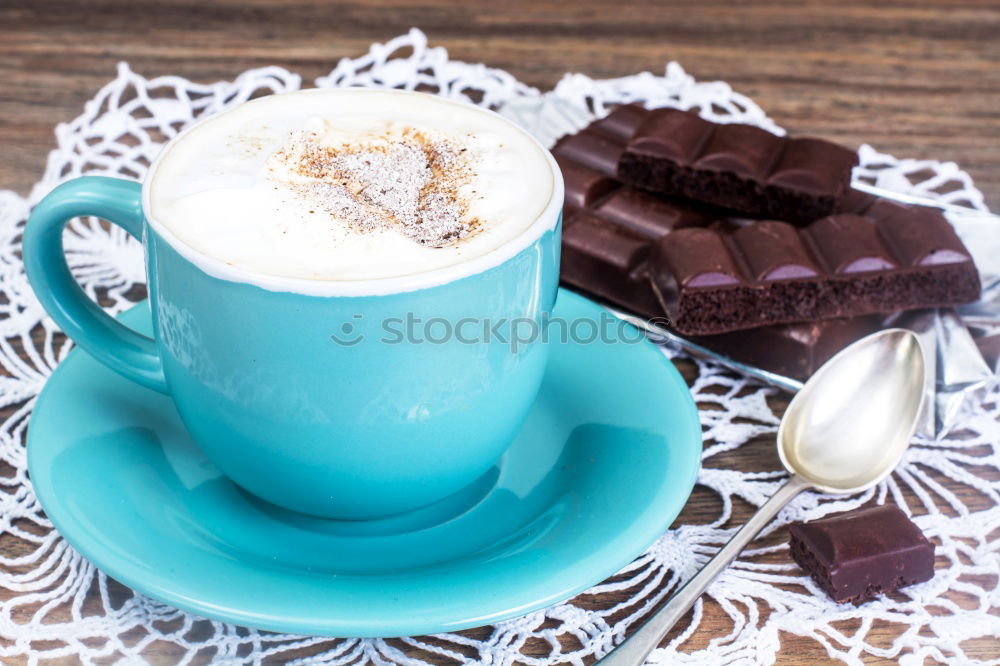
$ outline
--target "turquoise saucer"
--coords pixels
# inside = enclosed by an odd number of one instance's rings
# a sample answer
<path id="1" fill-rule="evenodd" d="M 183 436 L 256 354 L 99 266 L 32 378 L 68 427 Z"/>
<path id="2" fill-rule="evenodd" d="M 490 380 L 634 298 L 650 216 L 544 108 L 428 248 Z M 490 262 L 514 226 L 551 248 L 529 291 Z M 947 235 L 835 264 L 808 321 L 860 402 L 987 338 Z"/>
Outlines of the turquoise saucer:
<path id="1" fill-rule="evenodd" d="M 456 630 L 495 622 L 563 601 L 618 571 L 666 530 L 690 495 L 700 462 L 701 432 L 694 403 L 679 373 L 653 344 L 556 342 L 538 399 L 524 427 L 503 459 L 477 483 L 436 505 L 390 519 L 355 522 L 326 520 L 291 513 L 253 498 L 224 478 L 189 439 L 169 399 L 121 378 L 80 351 L 73 351 L 51 376 L 36 404 L 28 436 L 29 469 L 34 489 L 49 518 L 68 542 L 108 575 L 145 594 L 200 616 L 275 631 L 346 637 L 414 635 Z M 600 306 L 562 290 L 555 314 L 569 320 L 600 317 Z M 141 304 L 121 316 L 130 325 L 149 332 L 148 305 Z"/>

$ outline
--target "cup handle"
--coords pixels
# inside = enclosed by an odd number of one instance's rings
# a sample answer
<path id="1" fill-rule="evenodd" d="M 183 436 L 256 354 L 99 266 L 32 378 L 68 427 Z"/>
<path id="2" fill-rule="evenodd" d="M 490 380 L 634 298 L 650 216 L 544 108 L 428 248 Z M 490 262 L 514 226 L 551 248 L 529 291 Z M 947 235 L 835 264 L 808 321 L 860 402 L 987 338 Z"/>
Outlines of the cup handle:
<path id="1" fill-rule="evenodd" d="M 27 223 L 23 236 L 23 257 L 29 281 L 37 297 L 50 316 L 78 345 L 103 364 L 123 376 L 147 388 L 168 394 L 161 358 L 155 341 L 118 322 L 88 297 L 72 276 L 64 254 L 63 230 L 68 221 L 80 215 L 94 215 L 118 225 L 141 242 L 144 218 L 141 207 L 141 184 L 131 181 L 106 177 L 87 176 L 75 179 L 57 187 L 36 206 Z"/>

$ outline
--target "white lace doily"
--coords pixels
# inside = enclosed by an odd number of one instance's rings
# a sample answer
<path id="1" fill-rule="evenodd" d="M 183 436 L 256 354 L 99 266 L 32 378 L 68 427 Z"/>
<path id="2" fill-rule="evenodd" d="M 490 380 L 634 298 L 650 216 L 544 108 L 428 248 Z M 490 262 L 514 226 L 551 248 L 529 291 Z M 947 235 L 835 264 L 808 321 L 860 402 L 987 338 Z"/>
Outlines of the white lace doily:
<path id="1" fill-rule="evenodd" d="M 778 419 L 766 401 L 772 390 L 703 362 L 691 391 L 700 405 L 706 443 L 700 483 L 721 497 L 721 509 L 713 522 L 674 528 L 616 577 L 563 604 L 487 628 L 432 637 L 379 640 L 336 640 L 264 633 L 200 619 L 121 588 L 65 544 L 45 518 L 26 477 L 25 427 L 35 400 L 47 377 L 69 348 L 32 295 L 20 259 L 20 230 L 32 206 L 59 182 L 86 172 L 139 177 L 165 140 L 199 116 L 232 106 L 256 95 L 298 89 L 301 77 L 278 67 L 249 70 L 232 81 L 206 85 L 171 76 L 147 80 L 121 64 L 116 79 L 103 88 L 76 120 L 58 127 L 45 174 L 27 198 L 0 190 L 0 364 L 0 400 L 11 414 L 0 431 L 2 526 L 0 656 L 42 659 L 73 655 L 84 660 L 139 662 L 149 649 L 163 655 L 166 643 L 189 659 L 252 662 L 419 664 L 424 661 L 508 664 L 580 663 L 609 649 L 679 580 L 689 577 L 732 533 L 725 525 L 737 500 L 759 505 L 781 484 L 781 471 L 747 472 L 715 466 L 716 456 L 776 430 Z M 938 545 L 939 568 L 933 580 L 857 608 L 834 604 L 788 559 L 785 545 L 750 549 L 708 591 L 730 620 L 729 630 L 688 642 L 701 623 L 704 601 L 696 606 L 692 626 L 650 658 L 655 663 L 774 663 L 784 633 L 811 637 L 823 645 L 830 657 L 860 665 L 865 657 L 883 657 L 914 665 L 929 659 L 952 663 L 977 663 L 963 650 L 966 639 L 1000 635 L 1000 515 L 998 393 L 995 385 L 964 405 L 957 429 L 938 441 L 916 441 L 896 474 L 875 489 L 854 498 L 838 499 L 807 493 L 796 500 L 769 529 L 877 500 L 898 502 Z M 317 86 L 365 85 L 425 89 L 495 107 L 517 117 L 519 101 L 543 97 L 504 71 L 449 59 L 444 49 L 428 47 L 424 35 L 415 29 L 355 59 L 343 59 Z M 699 84 L 672 62 L 662 77 L 646 74 L 604 81 L 568 74 L 546 98 L 571 103 L 584 120 L 610 103 L 633 101 L 697 108 L 714 118 L 749 122 L 780 131 L 752 101 L 719 82 Z M 143 294 L 134 287 L 144 281 L 141 249 L 119 229 L 84 220 L 74 222 L 66 241 L 70 265 L 88 293 L 117 313 Z M 884 187 L 941 198 L 985 210 L 981 194 L 955 164 L 895 159 L 862 147 L 863 174 Z M 616 591 L 628 601 L 602 607 L 601 594 Z M 992 508 L 974 511 L 966 503 L 973 499 Z"/>

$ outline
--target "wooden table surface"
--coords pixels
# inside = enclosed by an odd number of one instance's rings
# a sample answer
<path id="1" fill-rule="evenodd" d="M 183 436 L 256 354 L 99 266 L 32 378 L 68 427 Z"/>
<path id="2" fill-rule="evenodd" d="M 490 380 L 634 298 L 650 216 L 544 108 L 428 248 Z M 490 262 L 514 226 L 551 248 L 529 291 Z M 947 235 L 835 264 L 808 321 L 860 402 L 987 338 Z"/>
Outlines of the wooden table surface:
<path id="1" fill-rule="evenodd" d="M 143 76 L 178 74 L 204 83 L 229 78 L 250 67 L 277 64 L 302 74 L 305 82 L 330 70 L 340 57 L 361 55 L 373 41 L 384 41 L 417 25 L 455 58 L 503 68 L 530 85 L 548 90 L 567 71 L 609 78 L 645 70 L 662 73 L 666 61 L 675 60 L 699 80 L 723 79 L 758 102 L 779 124 L 794 132 L 816 134 L 854 146 L 866 142 L 894 155 L 955 161 L 970 172 L 990 203 L 1000 208 L 1000 8 L 996 1 L 933 2 L 777 1 L 749 3 L 708 0 L 681 3 L 524 0 L 481 2 L 376 0 L 338 3 L 309 0 L 136 1 L 132 0 L 56 1 L 0 0 L 0 187 L 25 193 L 42 174 L 47 152 L 54 146 L 53 127 L 80 114 L 83 104 L 115 74 L 115 63 L 124 60 Z M 821 647 L 810 639 L 782 634 L 781 664 L 816 664 L 829 660 Z M 779 468 L 771 441 L 750 443 L 719 462 L 763 469 Z M 703 625 L 689 643 L 695 647 L 732 629 L 720 610 L 709 605 Z M 717 515 L 717 499 L 698 489 L 679 521 L 699 521 Z M 971 644 L 970 655 L 996 657 L 996 638 Z M 167 647 L 149 653 L 151 662 L 170 663 L 175 655 Z M 751 508 L 738 509 L 734 520 L 744 520 Z"/>

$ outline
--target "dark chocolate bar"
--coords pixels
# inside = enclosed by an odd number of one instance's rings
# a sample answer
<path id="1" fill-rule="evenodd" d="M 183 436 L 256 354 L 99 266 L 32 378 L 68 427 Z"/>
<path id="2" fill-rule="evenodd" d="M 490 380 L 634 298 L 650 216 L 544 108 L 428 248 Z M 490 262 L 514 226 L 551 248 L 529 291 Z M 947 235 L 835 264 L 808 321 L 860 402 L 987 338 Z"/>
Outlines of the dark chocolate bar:
<path id="1" fill-rule="evenodd" d="M 614 169 L 625 142 L 648 112 L 635 105 L 622 107 L 578 133 L 563 138 L 553 150 L 566 180 L 566 199 L 562 281 L 645 317 L 662 317 L 665 313 L 654 295 L 648 277 L 651 252 L 647 245 L 677 228 L 706 226 L 725 215 L 717 210 L 659 197 L 625 186 L 614 177 Z M 792 378 L 805 379 L 840 348 L 882 327 L 882 317 L 874 315 L 793 324 L 768 326 L 724 334 L 688 337 L 699 344 L 742 362 Z M 875 198 L 852 191 L 843 204 L 847 212 L 856 213 L 872 207 Z M 724 224 L 736 225 L 732 219 Z"/>
<path id="2" fill-rule="evenodd" d="M 617 173 L 620 181 L 661 194 L 676 195 L 725 207 L 751 217 L 807 224 L 836 211 L 839 202 L 849 189 L 852 170 L 858 163 L 857 153 L 821 139 L 780 137 L 760 128 L 744 124 L 719 124 L 700 118 L 696 113 L 670 109 L 656 109 L 649 112 L 630 138 L 618 164 Z"/>
<path id="3" fill-rule="evenodd" d="M 689 203 L 675 202 L 623 185 L 613 175 L 624 142 L 646 115 L 645 109 L 633 105 L 621 107 L 579 133 L 563 138 L 554 150 L 566 183 L 565 224 L 561 281 L 649 319 L 664 316 L 648 277 L 648 244 L 675 228 L 707 225 L 723 213 L 706 209 L 698 210 Z M 694 342 L 743 363 L 792 378 L 805 379 L 841 348 L 882 327 L 882 317 L 875 315 L 818 322 L 771 326 L 709 336 L 688 337 Z M 868 198 L 854 207 L 870 203 Z"/>
<path id="4" fill-rule="evenodd" d="M 860 603 L 905 586 L 930 580 L 934 573 L 934 546 L 897 506 L 887 504 L 837 514 L 807 523 L 797 523 L 790 526 L 790 552 L 793 559 L 834 601 Z"/>
<path id="5" fill-rule="evenodd" d="M 972 302 L 980 296 L 980 278 L 970 255 L 947 220 L 937 211 L 877 199 L 861 212 L 831 215 L 800 229 L 785 222 L 767 221 L 717 223 L 705 228 L 680 230 L 661 239 L 650 258 L 650 275 L 660 300 L 678 330 L 691 334 L 709 334 L 773 324 L 798 322 Z"/>
<path id="6" fill-rule="evenodd" d="M 885 317 L 881 315 L 867 315 L 857 317 L 832 319 L 815 322 L 768 326 L 708 336 L 686 336 L 689 340 L 738 362 L 786 377 L 804 381 L 841 349 L 858 340 L 885 327 Z"/>

